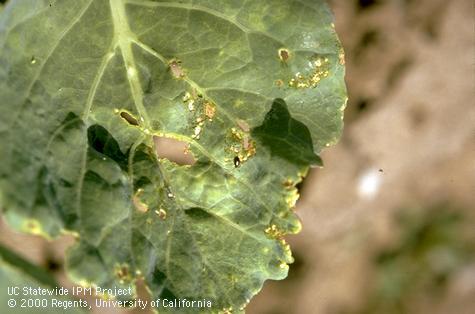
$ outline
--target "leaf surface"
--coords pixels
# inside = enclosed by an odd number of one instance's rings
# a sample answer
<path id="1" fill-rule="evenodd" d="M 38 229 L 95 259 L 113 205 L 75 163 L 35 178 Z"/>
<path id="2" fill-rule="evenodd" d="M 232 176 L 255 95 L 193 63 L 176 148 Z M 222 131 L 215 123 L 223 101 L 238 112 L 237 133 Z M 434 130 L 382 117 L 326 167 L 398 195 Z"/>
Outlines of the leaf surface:
<path id="1" fill-rule="evenodd" d="M 261 288 L 266 279 L 283 279 L 293 258 L 282 236 L 300 231 L 300 223 L 292 210 L 298 197 L 295 187 L 311 166 L 320 163 L 317 153 L 337 140 L 341 131 L 343 110 L 346 100 L 342 51 L 334 30 L 329 10 L 323 1 L 276 0 L 228 1 L 64 0 L 60 1 L 12 0 L 0 14 L 0 133 L 3 140 L 0 150 L 0 198 L 10 224 L 20 229 L 53 237 L 64 231 L 77 234 L 78 242 L 69 255 L 68 271 L 76 281 L 106 287 L 131 285 L 139 276 L 144 278 L 154 298 L 207 299 L 213 302 L 212 312 L 242 309 Z M 153 137 L 168 137 L 187 143 L 196 162 L 192 165 L 179 165 L 170 160 L 158 157 Z"/>

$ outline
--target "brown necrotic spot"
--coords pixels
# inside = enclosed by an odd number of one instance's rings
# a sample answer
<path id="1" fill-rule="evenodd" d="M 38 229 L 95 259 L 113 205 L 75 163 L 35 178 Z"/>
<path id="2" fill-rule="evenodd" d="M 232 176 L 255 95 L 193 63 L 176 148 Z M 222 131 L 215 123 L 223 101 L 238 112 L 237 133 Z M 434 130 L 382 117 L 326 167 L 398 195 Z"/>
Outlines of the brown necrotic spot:
<path id="1" fill-rule="evenodd" d="M 160 158 L 165 158 L 177 164 L 182 165 L 192 165 L 196 162 L 193 156 L 189 150 L 189 143 L 175 139 L 162 136 L 154 136 L 154 140 L 157 154 Z"/>
<path id="2" fill-rule="evenodd" d="M 185 75 L 184 71 L 181 65 L 181 61 L 174 59 L 169 62 L 169 65 L 172 76 L 179 79 L 184 77 Z"/>
<path id="3" fill-rule="evenodd" d="M 287 62 L 288 61 L 290 57 L 290 53 L 289 50 L 285 49 L 286 48 L 282 48 L 278 50 L 279 59 L 283 62 Z"/>
<path id="4" fill-rule="evenodd" d="M 120 117 L 124 119 L 125 121 L 131 125 L 137 126 L 139 125 L 138 120 L 129 113 L 125 111 L 121 111 L 120 113 Z"/>

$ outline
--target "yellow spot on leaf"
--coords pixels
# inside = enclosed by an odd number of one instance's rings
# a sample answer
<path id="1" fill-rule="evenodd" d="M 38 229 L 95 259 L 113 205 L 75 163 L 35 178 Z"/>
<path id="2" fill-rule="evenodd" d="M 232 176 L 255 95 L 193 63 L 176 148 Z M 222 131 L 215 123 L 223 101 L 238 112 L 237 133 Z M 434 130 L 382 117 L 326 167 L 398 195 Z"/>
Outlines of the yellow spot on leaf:
<path id="1" fill-rule="evenodd" d="M 284 187 L 289 190 L 293 188 L 294 186 L 294 182 L 290 179 L 286 179 L 283 183 Z"/>
<path id="2" fill-rule="evenodd" d="M 140 198 L 144 191 L 143 189 L 138 189 L 134 196 L 133 197 L 133 203 L 136 209 L 140 212 L 144 213 L 148 211 L 149 209 L 147 205 L 140 200 Z"/>
<path id="3" fill-rule="evenodd" d="M 213 103 L 209 102 L 205 102 L 205 115 L 208 119 L 209 121 L 213 121 L 212 120 L 216 113 L 216 107 Z"/>
<path id="4" fill-rule="evenodd" d="M 265 229 L 265 233 L 270 237 L 276 239 L 281 239 L 285 233 L 278 229 L 278 227 L 274 224 Z"/>
<path id="5" fill-rule="evenodd" d="M 328 66 L 329 62 L 328 58 L 317 57 L 309 62 L 310 71 L 311 72 L 305 75 L 300 72 L 297 72 L 292 79 L 288 83 L 289 87 L 292 87 L 298 89 L 302 89 L 306 88 L 315 87 L 319 84 L 321 80 L 329 76 Z"/>
<path id="6" fill-rule="evenodd" d="M 160 208 L 161 209 L 155 210 L 155 214 L 162 220 L 165 220 L 167 216 L 167 212 L 164 209 Z"/>
<path id="7" fill-rule="evenodd" d="M 44 232 L 40 223 L 39 222 L 39 221 L 32 219 L 28 219 L 30 220 L 26 220 L 23 225 L 22 228 L 25 232 L 35 235 L 40 235 L 48 237 L 48 235 Z"/>
<path id="8" fill-rule="evenodd" d="M 286 199 L 287 205 L 291 208 L 295 207 L 296 203 L 300 196 L 297 190 L 298 189 L 294 189 Z"/>
<path id="9" fill-rule="evenodd" d="M 344 49 L 341 49 L 339 55 L 339 61 L 340 65 L 345 65 L 345 54 L 343 50 Z"/>

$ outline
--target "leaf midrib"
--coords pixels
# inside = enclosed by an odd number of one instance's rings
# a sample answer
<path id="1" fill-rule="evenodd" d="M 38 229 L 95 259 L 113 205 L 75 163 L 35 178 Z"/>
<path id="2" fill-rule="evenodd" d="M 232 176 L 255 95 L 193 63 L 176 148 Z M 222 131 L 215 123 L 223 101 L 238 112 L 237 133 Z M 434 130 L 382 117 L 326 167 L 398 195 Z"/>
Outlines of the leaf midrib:
<path id="1" fill-rule="evenodd" d="M 138 79 L 138 71 L 133 54 L 131 44 L 132 46 L 132 39 L 134 36 L 130 28 L 125 9 L 125 5 L 123 0 L 110 0 L 110 5 L 114 30 L 114 42 L 120 49 L 124 62 L 125 67 L 127 72 L 127 76 L 136 108 L 140 116 L 141 121 L 144 122 L 147 129 L 150 127 L 150 120 L 143 103 L 143 91 L 140 83 Z"/>

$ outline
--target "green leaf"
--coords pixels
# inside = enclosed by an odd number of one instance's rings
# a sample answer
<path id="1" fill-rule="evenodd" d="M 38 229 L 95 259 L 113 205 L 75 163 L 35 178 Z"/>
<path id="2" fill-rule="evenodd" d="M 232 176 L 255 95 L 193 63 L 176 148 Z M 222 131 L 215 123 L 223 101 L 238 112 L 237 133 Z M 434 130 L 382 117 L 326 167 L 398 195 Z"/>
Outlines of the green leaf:
<path id="1" fill-rule="evenodd" d="M 276 99 L 273 104 L 262 125 L 253 131 L 253 135 L 260 140 L 262 144 L 268 146 L 272 156 L 278 156 L 287 160 L 292 163 L 307 165 L 317 165 L 322 166 L 322 162 L 319 156 L 314 153 L 311 140 L 311 136 L 305 125 L 291 117 L 288 110 L 285 102 L 281 99 Z"/>
<path id="2" fill-rule="evenodd" d="M 207 299 L 213 302 L 212 313 L 231 308 L 238 311 L 260 290 L 265 280 L 284 278 L 292 259 L 289 247 L 281 237 L 300 231 L 300 222 L 292 210 L 298 197 L 295 186 L 313 165 L 320 161 L 315 153 L 337 141 L 342 127 L 342 116 L 346 100 L 342 51 L 333 27 L 331 15 L 324 1 L 275 0 L 229 1 L 64 0 L 60 1 L 11 0 L 0 15 L 0 137 L 0 199 L 7 221 L 18 229 L 51 237 L 66 231 L 75 234 L 79 240 L 68 256 L 68 271 L 75 281 L 107 287 L 132 285 L 137 277 L 143 277 L 154 298 Z M 154 139 L 158 137 L 172 138 L 187 143 L 196 163 L 192 165 L 180 165 L 157 155 Z M 194 311 L 174 308 L 173 313 Z"/>

